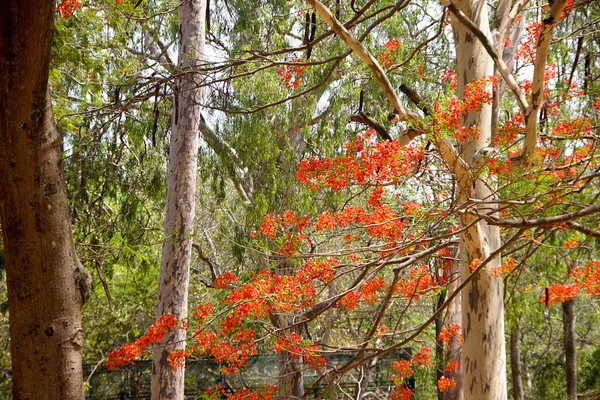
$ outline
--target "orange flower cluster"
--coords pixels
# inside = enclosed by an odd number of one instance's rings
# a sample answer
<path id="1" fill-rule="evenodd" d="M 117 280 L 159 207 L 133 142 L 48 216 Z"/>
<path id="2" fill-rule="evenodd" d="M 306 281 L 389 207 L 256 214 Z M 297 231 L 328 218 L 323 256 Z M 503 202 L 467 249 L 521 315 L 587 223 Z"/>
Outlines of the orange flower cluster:
<path id="1" fill-rule="evenodd" d="M 525 126 L 523 114 L 517 111 L 511 118 L 509 118 L 505 121 L 503 125 L 499 126 L 496 133 L 492 139 L 492 143 L 496 146 L 503 146 L 507 147 L 513 144 L 518 136 L 524 134 L 525 130 Z"/>
<path id="2" fill-rule="evenodd" d="M 233 274 L 230 272 L 225 272 L 225 273 L 217 277 L 217 278 L 212 284 L 213 288 L 223 289 L 230 285 L 231 284 L 237 282 L 238 280 L 237 276 Z"/>
<path id="3" fill-rule="evenodd" d="M 300 85 L 301 81 L 301 77 L 305 69 L 309 67 L 308 65 L 300 65 L 286 64 L 278 68 L 277 73 L 280 76 L 286 87 L 289 90 L 297 89 Z M 302 59 L 298 58 L 292 58 L 290 62 L 293 63 L 300 63 Z"/>
<path id="4" fill-rule="evenodd" d="M 403 278 L 399 280 L 395 288 L 395 293 L 404 297 L 409 300 L 417 300 L 422 296 L 433 290 L 439 288 L 435 281 L 433 275 L 430 271 L 427 265 L 420 265 L 422 266 L 417 266 L 411 269 L 410 274 L 410 278 Z"/>
<path id="5" fill-rule="evenodd" d="M 581 135 L 592 135 L 592 124 L 590 119 L 583 117 L 579 116 L 568 120 L 569 121 L 561 121 L 553 128 L 552 133 L 555 136 L 567 137 L 576 138 Z"/>
<path id="6" fill-rule="evenodd" d="M 394 39 L 385 43 L 384 46 L 385 50 L 382 51 L 379 58 L 379 61 L 382 66 L 387 68 L 391 68 L 394 64 L 392 57 L 394 53 L 400 49 L 400 45 L 398 39 Z"/>
<path id="7" fill-rule="evenodd" d="M 397 182 L 401 178 L 412 173 L 414 168 L 424 156 L 423 147 L 413 143 L 408 146 L 403 147 L 396 141 L 385 141 L 378 143 L 373 142 L 372 137 L 374 133 L 369 131 L 367 136 L 359 136 L 356 140 L 345 143 L 346 155 L 334 158 L 326 158 L 318 160 L 314 157 L 301 161 L 297 167 L 296 177 L 298 181 L 315 191 L 322 187 L 331 189 L 336 192 L 352 184 L 365 185 L 385 185 Z"/>
<path id="8" fill-rule="evenodd" d="M 413 395 L 413 391 L 409 388 L 404 385 L 401 385 L 396 388 L 391 394 L 391 400 L 411 400 Z"/>
<path id="9" fill-rule="evenodd" d="M 571 249 L 579 247 L 579 243 L 577 239 L 575 238 L 571 239 L 564 242 L 563 247 L 565 249 Z"/>
<path id="10" fill-rule="evenodd" d="M 364 301 L 369 304 L 373 304 L 377 302 L 377 292 L 381 290 L 385 287 L 385 282 L 383 277 L 378 277 L 363 283 L 358 291 L 349 292 L 336 303 L 336 306 L 349 311 L 353 310 L 358 307 L 360 300 Z"/>
<path id="11" fill-rule="evenodd" d="M 490 270 L 491 275 L 494 277 L 500 278 L 504 276 L 509 275 L 514 271 L 516 261 L 512 257 L 507 260 L 504 261 L 500 267 L 492 267 Z"/>
<path id="12" fill-rule="evenodd" d="M 453 336 L 456 336 L 459 343 L 462 343 L 461 326 L 457 324 L 452 324 L 444 327 L 439 335 L 439 340 L 446 344 L 450 343 Z"/>
<path id="13" fill-rule="evenodd" d="M 392 375 L 391 379 L 398 384 L 403 380 L 410 378 L 413 374 L 412 364 L 411 360 L 404 360 L 394 361 L 393 366 L 393 370 L 397 371 L 398 375 Z"/>
<path id="14" fill-rule="evenodd" d="M 577 297 L 580 293 L 580 290 L 578 286 L 574 284 L 553 284 L 548 288 L 543 291 L 540 301 L 544 304 L 550 306 L 554 306 L 555 304 L 564 302 Z"/>
<path id="15" fill-rule="evenodd" d="M 537 41 L 538 41 L 541 31 L 542 25 L 540 21 L 533 21 L 527 28 L 527 36 L 525 41 L 521 45 L 518 49 L 515 58 L 518 60 L 522 61 L 526 64 L 533 64 L 535 61 Z"/>
<path id="16" fill-rule="evenodd" d="M 449 360 L 446 365 L 445 370 L 445 371 L 450 372 L 451 372 L 458 370 L 460 367 L 460 365 L 458 361 L 456 360 Z"/>
<path id="17" fill-rule="evenodd" d="M 66 19 L 71 17 L 75 11 L 79 10 L 82 6 L 81 0 L 64 0 L 56 6 L 56 10 L 60 13 L 62 18 Z"/>
<path id="18" fill-rule="evenodd" d="M 571 276 L 575 279 L 578 286 L 585 290 L 586 293 L 593 296 L 597 296 L 600 295 L 600 261 L 594 260 L 585 264 L 584 267 L 578 268 L 573 268 L 571 271 Z"/>
<path id="19" fill-rule="evenodd" d="M 273 400 L 278 390 L 278 387 L 273 385 L 265 385 L 265 387 L 254 390 L 254 391 L 247 388 L 244 388 L 229 394 L 226 391 L 222 386 L 216 385 L 215 387 L 207 390 L 202 398 L 208 400 Z"/>
<path id="20" fill-rule="evenodd" d="M 422 347 L 420 351 L 415 354 L 412 359 L 413 364 L 418 367 L 423 368 L 425 369 L 431 367 L 432 363 L 430 356 L 430 349 L 426 347 Z"/>
<path id="21" fill-rule="evenodd" d="M 457 78 L 454 70 L 443 70 L 442 72 L 442 76 L 441 81 L 449 85 L 448 88 L 451 92 L 457 89 Z"/>
<path id="22" fill-rule="evenodd" d="M 168 331 L 176 326 L 176 320 L 173 314 L 166 315 L 162 315 L 158 321 L 151 325 L 146 334 L 133 343 L 129 343 L 114 351 L 110 352 L 106 364 L 107 369 L 112 370 L 132 364 L 138 358 L 148 353 L 150 345 L 160 343 Z"/>
<path id="23" fill-rule="evenodd" d="M 473 137 L 477 138 L 479 134 L 479 130 L 476 126 L 465 128 L 461 128 L 463 117 L 467 112 L 480 112 L 485 104 L 491 104 L 493 100 L 490 85 L 494 88 L 497 83 L 497 78 L 492 76 L 473 81 L 472 83 L 465 85 L 463 101 L 459 101 L 455 96 L 450 96 L 444 106 L 439 102 L 434 102 L 433 109 L 432 130 L 434 133 L 445 132 L 453 132 L 458 141 L 463 141 Z"/>
<path id="24" fill-rule="evenodd" d="M 274 348 L 277 353 L 287 351 L 291 357 L 298 360 L 302 358 L 304 362 L 305 362 L 312 368 L 316 370 L 322 369 L 326 364 L 325 358 L 319 354 L 318 345 L 314 343 L 308 344 L 304 343 L 300 335 L 294 332 L 283 337 L 277 338 Z"/>
<path id="25" fill-rule="evenodd" d="M 442 376 L 438 381 L 438 388 L 440 392 L 444 393 L 456 387 L 456 383 L 454 378 L 448 378 L 444 376 Z"/>

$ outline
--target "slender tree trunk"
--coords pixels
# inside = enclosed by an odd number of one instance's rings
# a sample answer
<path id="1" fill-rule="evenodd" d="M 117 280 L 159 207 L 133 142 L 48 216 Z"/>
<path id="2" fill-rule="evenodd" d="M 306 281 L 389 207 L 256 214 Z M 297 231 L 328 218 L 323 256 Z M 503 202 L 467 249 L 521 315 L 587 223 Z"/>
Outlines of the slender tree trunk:
<path id="1" fill-rule="evenodd" d="M 444 394 L 443 400 L 463 400 L 463 369 L 461 366 L 459 369 L 451 372 L 444 372 L 445 376 L 449 378 L 454 378 L 456 384 L 455 388 L 450 390 Z M 447 309 L 446 320 L 446 325 L 461 324 L 462 318 L 461 308 L 462 298 L 462 294 L 459 293 L 452 301 Z M 462 346 L 457 337 L 452 337 L 446 352 L 446 359 L 449 361 L 457 361 L 460 363 L 462 351 Z M 460 284 L 460 262 L 454 262 L 452 267 L 451 280 L 448 286 L 448 292 L 450 295 L 455 292 Z M 462 258 L 465 253 L 464 249 L 460 249 L 458 256 Z"/>
<path id="2" fill-rule="evenodd" d="M 201 92 L 197 87 L 193 70 L 198 68 L 204 59 L 205 35 L 205 16 L 206 0 L 182 0 L 179 9 L 178 78 L 176 82 L 173 106 L 173 119 L 169 157 L 166 218 L 165 223 L 165 239 L 162 252 L 157 311 L 158 316 L 171 313 L 179 320 L 187 318 L 189 272 L 194 226 L 197 160 L 198 156 L 198 136 L 201 120 L 200 108 Z M 184 367 L 173 371 L 168 361 L 168 356 L 173 350 L 185 348 L 186 331 L 179 329 L 166 336 L 154 352 L 152 378 L 152 399 L 184 399 Z"/>
<path id="3" fill-rule="evenodd" d="M 502 280 L 492 277 L 489 272 L 490 268 L 501 265 L 499 254 L 472 279 L 462 294 L 462 318 L 463 342 L 461 367 L 464 373 L 464 399 L 469 400 L 503 400 L 507 398 L 506 362 L 504 329 Z M 479 41 L 468 29 L 453 17 L 453 25 L 456 39 L 458 90 L 458 98 L 464 98 L 464 86 L 475 80 L 493 75 L 493 61 Z M 461 268 L 461 273 L 464 279 L 470 275 L 470 264 L 477 259 L 483 261 L 500 246 L 500 235 L 498 227 L 490 226 L 483 221 L 477 222 L 473 216 L 465 215 L 461 219 L 461 227 L 468 227 L 461 236 L 466 252 Z M 477 151 L 489 145 L 491 135 L 492 105 L 484 105 L 480 113 L 470 112 L 464 120 L 463 127 L 476 125 L 480 128 L 479 137 L 472 137 L 465 142 L 459 152 L 467 163 L 472 164 Z M 483 201 L 477 205 L 488 214 L 493 204 L 488 203 L 494 196 L 484 175 L 478 174 L 479 179 L 472 186 L 460 188 L 460 202 L 465 205 L 472 197 Z M 486 0 L 463 0 L 456 4 L 489 38 L 488 6 Z M 488 90 L 492 91 L 491 84 Z"/>
<path id="4" fill-rule="evenodd" d="M 446 356 L 444 350 L 444 343 L 440 339 L 440 334 L 444 326 L 444 321 L 443 314 L 440 314 L 435 320 L 435 329 L 436 335 L 435 352 L 436 377 L 438 381 L 445 374 Z M 437 297 L 434 312 L 438 311 L 445 301 L 446 297 L 445 292 L 440 292 Z M 438 391 L 437 396 L 438 400 L 444 400 L 445 394 L 442 392 Z"/>
<path id="5" fill-rule="evenodd" d="M 13 399 L 59 399 L 64 400 L 83 399 L 82 356 L 83 334 L 80 321 L 81 307 L 89 292 L 90 276 L 78 261 L 74 249 L 62 160 L 61 137 L 55 126 L 48 86 L 49 65 L 55 9 L 55 0 L 41 0 L 21 1 L 14 0 L 3 3 L 0 19 L 0 214 L 5 250 L 10 324 Z"/>
<path id="6" fill-rule="evenodd" d="M 517 321 L 510 335 L 510 348 L 511 366 L 512 380 L 513 396 L 513 400 L 524 400 L 524 393 L 522 381 L 521 367 L 520 350 L 520 339 L 519 326 Z"/>
<path id="7" fill-rule="evenodd" d="M 575 330 L 576 318 L 574 310 L 574 306 L 575 298 L 562 303 L 563 313 L 564 348 L 566 359 L 566 364 L 565 368 L 566 376 L 566 387 L 569 400 L 577 400 L 577 363 L 576 340 L 576 332 Z"/>

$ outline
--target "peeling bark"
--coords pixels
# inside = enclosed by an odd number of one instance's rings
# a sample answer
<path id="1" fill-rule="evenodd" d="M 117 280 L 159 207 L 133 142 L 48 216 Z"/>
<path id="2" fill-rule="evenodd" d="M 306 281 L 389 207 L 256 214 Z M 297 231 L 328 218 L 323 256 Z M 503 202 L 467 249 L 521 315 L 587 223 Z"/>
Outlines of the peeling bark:
<path id="1" fill-rule="evenodd" d="M 172 313 L 178 321 L 187 318 L 189 273 L 194 227 L 197 161 L 198 153 L 198 133 L 201 129 L 202 119 L 200 114 L 201 92 L 194 80 L 194 75 L 185 75 L 185 71 L 193 71 L 204 60 L 206 0 L 182 0 L 179 9 L 178 77 L 175 88 L 168 172 L 167 201 L 165 225 L 165 239 L 163 245 L 159 283 L 157 316 Z M 173 350 L 184 349 L 186 334 L 184 330 L 180 329 L 166 335 L 154 352 L 151 387 L 153 400 L 179 400 L 184 398 L 184 367 L 173 371 L 168 361 L 168 356 Z"/>
<path id="2" fill-rule="evenodd" d="M 90 276 L 77 258 L 74 249 L 62 159 L 61 137 L 55 126 L 48 86 L 49 66 L 55 10 L 55 2 L 46 0 L 18 1 L 14 0 L 4 4 L 0 17 L 0 144 L 0 216 L 5 250 L 10 322 L 13 399 L 83 399 L 82 357 L 83 335 L 80 319 L 81 307 L 89 291 Z"/>

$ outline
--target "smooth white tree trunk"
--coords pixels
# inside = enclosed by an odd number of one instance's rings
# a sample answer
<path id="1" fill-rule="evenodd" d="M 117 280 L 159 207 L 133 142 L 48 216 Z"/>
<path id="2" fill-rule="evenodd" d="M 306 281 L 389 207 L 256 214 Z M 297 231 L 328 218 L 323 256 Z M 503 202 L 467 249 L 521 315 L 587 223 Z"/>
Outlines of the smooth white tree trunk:
<path id="1" fill-rule="evenodd" d="M 178 77 L 175 83 L 175 90 L 173 102 L 173 117 L 169 157 L 166 217 L 165 224 L 165 239 L 162 253 L 157 310 L 157 316 L 172 313 L 179 320 L 187 318 L 189 273 L 194 227 L 197 161 L 198 155 L 198 135 L 202 117 L 200 113 L 201 91 L 198 87 L 198 74 L 193 71 L 200 67 L 204 59 L 205 37 L 205 16 L 206 0 L 182 0 L 179 9 Z M 173 371 L 168 361 L 168 356 L 173 350 L 185 348 L 186 332 L 180 329 L 167 335 L 154 352 L 152 376 L 152 400 L 166 399 L 177 400 L 184 398 L 184 367 Z"/>
<path id="2" fill-rule="evenodd" d="M 507 398 L 506 361 L 504 327 L 504 313 L 502 280 L 491 276 L 490 269 L 501 264 L 500 256 L 498 255 L 474 277 L 462 293 L 462 320 L 463 342 L 461 365 L 463 374 L 464 400 L 503 400 Z M 469 29 L 453 18 L 453 27 L 455 32 L 457 61 L 458 93 L 459 99 L 463 98 L 465 85 L 482 78 L 494 76 L 494 66 L 493 61 L 479 41 Z M 463 280 L 470 276 L 470 264 L 474 259 L 484 260 L 500 246 L 500 233 L 498 227 L 490 226 L 483 221 L 473 223 L 475 218 L 464 215 L 461 219 L 462 227 L 470 226 L 461 236 L 466 252 L 461 268 Z M 478 139 L 474 137 L 459 146 L 459 152 L 467 163 L 472 164 L 477 151 L 490 145 L 492 122 L 492 105 L 485 105 L 480 113 L 470 112 L 464 120 L 463 126 L 468 127 L 475 125 L 480 126 L 480 135 Z M 484 201 L 492 201 L 495 197 L 485 177 L 479 174 L 473 186 L 460 188 L 460 200 L 464 205 L 471 197 L 483 201 L 477 205 L 487 214 L 492 206 Z M 490 34 L 489 26 L 488 7 L 486 0 L 463 0 L 456 4 L 489 38 Z M 488 90 L 492 91 L 491 84 Z"/>

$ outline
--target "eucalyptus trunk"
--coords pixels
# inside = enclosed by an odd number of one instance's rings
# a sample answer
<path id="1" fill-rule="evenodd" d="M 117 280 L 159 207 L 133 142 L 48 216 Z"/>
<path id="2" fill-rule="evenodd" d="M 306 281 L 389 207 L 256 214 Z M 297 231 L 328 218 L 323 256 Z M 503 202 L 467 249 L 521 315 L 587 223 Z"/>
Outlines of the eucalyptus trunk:
<path id="1" fill-rule="evenodd" d="M 196 81 L 197 71 L 204 59 L 205 37 L 205 18 L 206 0 L 182 0 L 178 9 L 179 19 L 178 68 L 173 101 L 173 112 L 168 171 L 167 202 L 165 225 L 165 238 L 162 252 L 157 309 L 157 316 L 172 313 L 179 322 L 187 317 L 189 274 L 194 227 L 197 164 L 198 158 L 198 135 L 202 121 L 200 112 L 201 92 Z M 166 335 L 154 352 L 152 375 L 152 400 L 165 399 L 176 400 L 184 398 L 184 380 L 185 368 L 172 369 L 168 360 L 169 354 L 175 350 L 186 349 L 186 332 L 182 329 L 178 329 Z"/>
<path id="2" fill-rule="evenodd" d="M 471 279 L 462 294 L 462 320 L 463 342 L 461 365 L 464 381 L 464 400 L 503 400 L 507 398 L 506 360 L 504 330 L 504 313 L 502 280 L 492 277 L 489 269 L 500 265 L 499 253 Z M 465 86 L 473 81 L 494 75 L 494 62 L 481 43 L 465 25 L 454 18 L 452 22 L 456 40 L 458 91 L 459 100 L 464 97 Z M 466 228 L 461 236 L 462 246 L 466 251 L 461 267 L 461 274 L 464 280 L 471 274 L 470 265 L 475 260 L 485 261 L 500 245 L 500 233 L 498 227 L 488 225 L 485 221 L 476 221 L 474 216 L 464 214 L 461 218 L 461 227 Z M 462 122 L 464 127 L 479 126 L 479 136 L 468 139 L 459 149 L 459 153 L 468 164 L 473 165 L 478 151 L 490 145 L 492 122 L 492 105 L 485 104 L 480 112 L 469 112 Z M 467 187 L 460 187 L 460 202 L 465 205 L 473 199 L 480 200 L 477 205 L 482 213 L 489 213 L 495 196 L 490 188 L 494 185 L 484 174 L 477 172 L 478 179 Z M 463 0 L 456 4 L 486 36 L 490 37 L 488 6 L 486 0 Z M 486 89 L 492 91 L 491 85 Z"/>
<path id="3" fill-rule="evenodd" d="M 56 4 L 54 0 L 41 0 L 21 1 L 14 0 L 3 3 L 0 17 L 0 209 L 6 264 L 10 326 L 13 399 L 53 399 L 72 400 L 84 398 L 82 368 L 83 331 L 81 325 L 81 308 L 90 291 L 91 277 L 78 261 L 74 249 L 62 159 L 62 139 L 55 125 L 48 86 L 49 66 Z"/>

